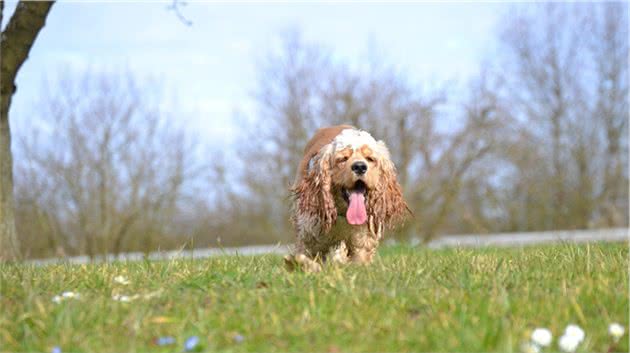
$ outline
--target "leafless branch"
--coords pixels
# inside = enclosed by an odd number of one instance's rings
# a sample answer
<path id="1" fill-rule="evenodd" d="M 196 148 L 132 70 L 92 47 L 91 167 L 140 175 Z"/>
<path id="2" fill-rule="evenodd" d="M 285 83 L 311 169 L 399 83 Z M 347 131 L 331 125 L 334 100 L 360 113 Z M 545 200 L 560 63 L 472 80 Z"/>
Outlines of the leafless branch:
<path id="1" fill-rule="evenodd" d="M 179 0 L 173 0 L 171 4 L 167 6 L 167 10 L 173 11 L 177 17 L 181 22 L 187 26 L 192 26 L 192 21 L 186 18 L 183 14 L 181 9 L 189 4 L 185 1 Z"/>

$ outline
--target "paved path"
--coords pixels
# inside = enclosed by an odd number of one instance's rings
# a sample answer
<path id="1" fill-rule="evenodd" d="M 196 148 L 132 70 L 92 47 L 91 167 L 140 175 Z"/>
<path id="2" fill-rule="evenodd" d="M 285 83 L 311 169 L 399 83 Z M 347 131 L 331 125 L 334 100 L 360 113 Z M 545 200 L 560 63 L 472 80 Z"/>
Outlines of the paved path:
<path id="1" fill-rule="evenodd" d="M 616 228 L 610 229 L 570 231 L 558 231 L 523 233 L 505 233 L 482 235 L 449 235 L 434 239 L 427 244 L 428 248 L 459 247 L 473 247 L 494 246 L 501 247 L 522 246 L 549 243 L 560 243 L 564 242 L 571 243 L 598 242 L 621 242 L 629 240 L 629 228 Z M 148 255 L 149 259 L 170 259 L 179 257 L 198 258 L 203 258 L 220 255 L 246 255 L 269 254 L 285 254 L 289 251 L 287 245 L 262 245 L 260 246 L 250 246 L 234 248 L 215 248 L 178 251 L 170 251 L 154 252 Z M 86 255 L 62 259 L 56 259 L 34 260 L 30 262 L 38 265 L 61 262 L 82 263 L 89 263 L 90 259 Z M 115 260 L 130 261 L 137 261 L 145 258 L 143 253 L 136 252 L 122 254 L 118 256 L 109 255 L 96 261 L 111 261 Z M 420 243 L 419 239 L 412 239 L 410 244 L 415 245 Z M 390 245 L 393 242 L 385 242 Z"/>
<path id="2" fill-rule="evenodd" d="M 615 228 L 613 229 L 587 230 L 571 231 L 555 231 L 523 233 L 502 233 L 487 235 L 461 235 L 445 236 L 432 241 L 427 245 L 431 248 L 437 248 L 453 246 L 475 247 L 490 246 L 504 247 L 529 245 L 549 243 L 560 243 L 564 242 L 571 243 L 600 242 L 621 242 L 629 240 L 629 228 Z"/>

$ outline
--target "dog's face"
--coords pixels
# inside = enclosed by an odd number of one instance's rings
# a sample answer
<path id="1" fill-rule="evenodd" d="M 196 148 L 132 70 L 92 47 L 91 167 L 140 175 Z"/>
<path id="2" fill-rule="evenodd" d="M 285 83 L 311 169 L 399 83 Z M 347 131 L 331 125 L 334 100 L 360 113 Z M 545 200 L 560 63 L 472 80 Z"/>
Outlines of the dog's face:
<path id="1" fill-rule="evenodd" d="M 347 215 L 347 219 L 350 224 L 359 225 L 367 221 L 367 211 L 370 195 L 376 193 L 384 178 L 382 165 L 384 158 L 389 158 L 389 153 L 382 142 L 378 142 L 366 132 L 354 130 L 344 130 L 333 142 L 333 149 L 330 164 L 331 188 L 335 201 L 335 205 L 339 213 Z"/>
<path id="2" fill-rule="evenodd" d="M 381 170 L 378 165 L 379 157 L 376 151 L 366 143 L 358 148 L 345 147 L 334 153 L 331 171 L 331 179 L 335 193 L 336 199 L 342 198 L 345 202 L 337 205 L 343 211 L 345 211 L 350 200 L 351 194 L 355 192 L 363 194 L 366 200 L 370 191 L 375 189 L 381 176 Z"/>
<path id="3" fill-rule="evenodd" d="M 294 189 L 297 197 L 297 213 L 316 218 L 327 232 L 340 214 L 344 215 L 349 224 L 357 226 L 367 224 L 370 219 L 372 224 L 392 226 L 402 221 L 409 211 L 403 198 L 400 186 L 396 179 L 396 171 L 384 141 L 377 141 L 367 132 L 353 128 L 343 130 L 328 144 L 324 146 L 310 162 L 304 176 Z"/>

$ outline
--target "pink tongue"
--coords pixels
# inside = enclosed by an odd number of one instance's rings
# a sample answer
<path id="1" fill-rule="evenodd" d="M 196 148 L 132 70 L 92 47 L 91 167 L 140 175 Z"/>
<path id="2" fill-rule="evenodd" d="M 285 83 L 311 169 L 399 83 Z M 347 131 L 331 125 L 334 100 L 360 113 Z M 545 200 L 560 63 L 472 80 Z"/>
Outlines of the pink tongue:
<path id="1" fill-rule="evenodd" d="M 364 195 L 361 193 L 353 192 L 350 194 L 349 201 L 350 203 L 347 211 L 346 216 L 348 223 L 352 225 L 360 225 L 365 223 L 367 219 L 367 216 L 364 199 Z"/>

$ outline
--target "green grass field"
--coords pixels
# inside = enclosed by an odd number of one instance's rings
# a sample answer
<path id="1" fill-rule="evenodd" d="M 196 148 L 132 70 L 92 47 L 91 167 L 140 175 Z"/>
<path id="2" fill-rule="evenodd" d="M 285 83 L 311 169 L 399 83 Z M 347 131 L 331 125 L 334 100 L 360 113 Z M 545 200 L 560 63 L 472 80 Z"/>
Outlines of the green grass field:
<path id="1" fill-rule="evenodd" d="M 554 341 L 549 351 L 557 351 L 557 339 L 567 324 L 576 323 L 584 329 L 587 336 L 577 351 L 610 351 L 612 341 L 608 336 L 608 325 L 614 321 L 628 327 L 628 249 L 626 244 L 563 245 L 518 249 L 455 249 L 435 250 L 392 247 L 383 249 L 372 266 L 327 267 L 321 274 L 286 273 L 279 256 L 221 257 L 207 259 L 82 265 L 3 265 L 0 269 L 0 351 L 50 351 L 56 345 L 66 352 L 182 351 L 185 338 L 195 335 L 200 339 L 199 349 L 205 351 L 306 351 L 310 352 L 373 351 L 518 351 L 535 327 L 547 327 L 553 332 Z M 56 303 L 51 299 L 65 291 L 75 291 L 81 296 Z M 155 337 L 172 336 L 177 342 L 169 346 L 156 346 Z M 627 333 L 612 350 L 628 351 Z M 112 299 L 113 295 L 128 295 L 131 301 L 123 302 Z M 115 283 L 114 276 L 126 276 L 130 284 Z"/>

